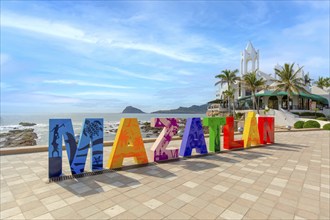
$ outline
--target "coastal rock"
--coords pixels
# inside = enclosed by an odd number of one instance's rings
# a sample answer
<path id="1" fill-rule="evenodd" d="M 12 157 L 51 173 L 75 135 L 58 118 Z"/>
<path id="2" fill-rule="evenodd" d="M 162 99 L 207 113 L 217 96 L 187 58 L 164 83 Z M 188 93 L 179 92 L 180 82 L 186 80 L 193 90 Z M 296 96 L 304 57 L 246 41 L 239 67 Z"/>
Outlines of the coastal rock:
<path id="1" fill-rule="evenodd" d="M 122 113 L 146 113 L 141 110 L 132 106 L 127 106 L 123 111 Z"/>
<path id="2" fill-rule="evenodd" d="M 19 125 L 24 126 L 35 126 L 36 124 L 37 123 L 24 122 L 20 122 Z"/>
<path id="3" fill-rule="evenodd" d="M 5 147 L 11 147 L 28 146 L 32 146 L 36 145 L 37 134 L 34 131 L 34 129 L 25 129 L 21 130 L 17 129 L 18 130 L 12 130 L 7 133 L 1 133 L 0 136 L 0 148 Z"/>

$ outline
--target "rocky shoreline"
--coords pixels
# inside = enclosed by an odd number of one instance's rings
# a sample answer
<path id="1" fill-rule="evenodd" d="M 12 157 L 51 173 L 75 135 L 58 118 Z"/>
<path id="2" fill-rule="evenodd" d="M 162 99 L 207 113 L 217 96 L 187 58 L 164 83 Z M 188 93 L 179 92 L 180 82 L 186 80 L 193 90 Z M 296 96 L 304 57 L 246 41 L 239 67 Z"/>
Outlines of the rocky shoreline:
<path id="1" fill-rule="evenodd" d="M 0 133 L 0 148 L 7 147 L 14 147 L 29 146 L 33 146 L 37 144 L 36 140 L 38 137 L 37 135 L 32 128 L 28 128 L 30 129 L 18 129 L 10 130 L 9 132 L 5 133 Z"/>

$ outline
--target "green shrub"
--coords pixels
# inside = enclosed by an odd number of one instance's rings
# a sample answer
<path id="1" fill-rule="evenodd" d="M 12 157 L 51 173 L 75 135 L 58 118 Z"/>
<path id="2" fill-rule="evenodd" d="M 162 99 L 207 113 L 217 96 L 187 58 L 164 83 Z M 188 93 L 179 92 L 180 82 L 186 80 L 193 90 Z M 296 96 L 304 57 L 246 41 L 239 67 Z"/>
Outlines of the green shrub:
<path id="1" fill-rule="evenodd" d="M 318 120 L 327 121 L 327 118 L 325 117 L 319 117 L 315 119 Z"/>
<path id="2" fill-rule="evenodd" d="M 294 123 L 294 128 L 298 129 L 303 128 L 304 124 L 304 121 L 298 121 Z"/>
<path id="3" fill-rule="evenodd" d="M 323 128 L 325 130 L 330 130 L 330 123 L 328 123 L 324 125 Z"/>
<path id="4" fill-rule="evenodd" d="M 316 113 L 316 117 L 327 117 L 322 113 Z"/>
<path id="5" fill-rule="evenodd" d="M 300 113 L 300 116 L 315 116 L 315 113 L 309 112 L 304 112 Z"/>
<path id="6" fill-rule="evenodd" d="M 316 121 L 310 120 L 309 120 L 304 123 L 303 128 L 320 128 L 320 123 Z"/>

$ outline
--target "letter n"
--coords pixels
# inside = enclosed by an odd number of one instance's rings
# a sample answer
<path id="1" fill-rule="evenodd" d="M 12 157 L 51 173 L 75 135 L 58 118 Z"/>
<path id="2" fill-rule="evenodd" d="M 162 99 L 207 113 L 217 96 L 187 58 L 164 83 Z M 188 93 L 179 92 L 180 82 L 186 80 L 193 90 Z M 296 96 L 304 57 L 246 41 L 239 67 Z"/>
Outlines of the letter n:
<path id="1" fill-rule="evenodd" d="M 243 135 L 244 144 L 244 148 L 247 148 L 251 146 L 255 146 L 260 145 L 260 141 L 258 129 L 257 120 L 255 116 L 255 112 L 248 112 L 248 116 L 245 120 L 244 130 Z"/>
<path id="2" fill-rule="evenodd" d="M 180 149 L 179 155 L 184 157 L 189 156 L 191 156 L 192 150 L 194 148 L 195 148 L 197 153 L 203 154 L 207 154 L 208 153 L 206 145 L 205 140 L 202 124 L 200 118 L 188 118 L 187 120 L 185 129 Z"/>
<path id="3" fill-rule="evenodd" d="M 120 126 L 119 126 L 109 159 L 107 165 L 107 169 L 113 169 L 122 167 L 123 159 L 129 157 L 134 157 L 136 163 L 140 164 L 144 164 L 148 163 L 148 159 L 146 153 L 143 141 L 137 119 L 135 118 L 123 118 L 120 122 Z"/>
<path id="4" fill-rule="evenodd" d="M 226 117 L 226 124 L 223 129 L 224 131 L 224 149 L 228 149 L 226 150 L 241 148 L 244 146 L 244 142 L 243 140 L 239 140 L 235 141 L 234 138 L 234 117 L 230 116 L 228 117 Z"/>
<path id="5" fill-rule="evenodd" d="M 179 149 L 175 148 L 167 148 L 167 147 L 173 136 L 177 134 L 178 128 L 178 120 L 175 118 L 152 118 L 151 121 L 151 127 L 163 128 L 162 132 L 160 134 L 155 142 L 151 148 L 152 153 L 153 152 L 154 156 L 154 160 L 155 162 L 159 161 L 163 161 L 167 160 L 176 159 L 180 156 L 178 155 Z"/>
<path id="6" fill-rule="evenodd" d="M 221 126 L 226 124 L 226 121 L 224 117 L 207 117 L 203 118 L 203 125 L 209 127 L 209 150 L 212 152 L 220 152 L 220 146 L 221 142 L 220 135 L 221 132 L 220 127 Z"/>
<path id="7" fill-rule="evenodd" d="M 264 117 L 260 116 L 259 118 L 258 116 L 258 126 L 259 130 L 260 142 L 261 144 L 274 143 L 274 117 Z"/>

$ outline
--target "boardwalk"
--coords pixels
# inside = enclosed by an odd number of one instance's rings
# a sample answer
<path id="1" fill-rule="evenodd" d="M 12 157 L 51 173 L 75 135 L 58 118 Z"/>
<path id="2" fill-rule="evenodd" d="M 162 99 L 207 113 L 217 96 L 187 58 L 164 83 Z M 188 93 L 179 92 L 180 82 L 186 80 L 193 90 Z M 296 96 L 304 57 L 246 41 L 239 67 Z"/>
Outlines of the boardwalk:
<path id="1" fill-rule="evenodd" d="M 329 219 L 330 194 L 329 147 L 330 131 L 307 131 L 276 133 L 276 144 L 242 151 L 235 151 L 196 158 L 184 159 L 177 161 L 121 171 L 105 173 L 100 175 L 83 177 L 78 179 L 71 179 L 53 183 L 47 183 L 47 152 L 39 153 L 1 156 L 1 219 L 128 219 L 255 219 Z M 105 148 L 105 161 L 108 157 L 110 148 Z M 180 141 L 172 143 L 178 146 Z M 147 144 L 148 149 L 152 144 Z"/>

